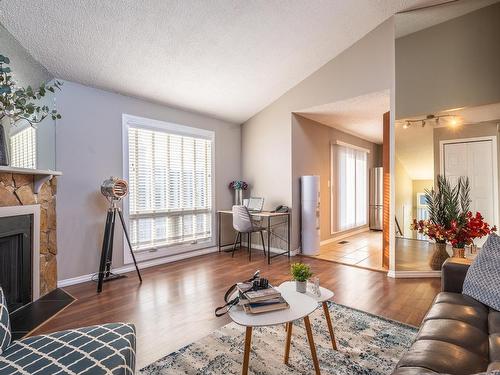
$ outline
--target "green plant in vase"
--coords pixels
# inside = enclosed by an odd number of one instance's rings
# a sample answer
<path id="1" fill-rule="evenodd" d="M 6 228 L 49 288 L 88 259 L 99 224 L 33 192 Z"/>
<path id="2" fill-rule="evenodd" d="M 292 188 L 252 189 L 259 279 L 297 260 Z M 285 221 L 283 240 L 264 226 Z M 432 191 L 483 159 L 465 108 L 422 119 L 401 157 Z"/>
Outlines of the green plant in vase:
<path id="1" fill-rule="evenodd" d="M 307 280 L 313 276 L 313 274 L 309 265 L 301 263 L 293 263 L 290 270 L 292 277 L 296 282 L 296 288 L 297 292 L 305 293 L 307 288 Z"/>
<path id="2" fill-rule="evenodd" d="M 27 121 L 29 125 L 34 127 L 49 116 L 54 120 L 61 119 L 61 116 L 56 109 L 51 109 L 46 105 L 42 105 L 37 102 L 47 95 L 48 92 L 55 93 L 55 89 L 61 89 L 62 83 L 56 80 L 52 84 L 42 83 L 36 90 L 30 86 L 26 87 L 18 87 L 13 79 L 12 71 L 9 65 L 11 61 L 7 56 L 0 55 L 0 165 L 8 165 L 8 160 L 6 152 L 6 140 L 2 122 L 3 118 L 8 118 L 13 125 L 21 121 Z"/>

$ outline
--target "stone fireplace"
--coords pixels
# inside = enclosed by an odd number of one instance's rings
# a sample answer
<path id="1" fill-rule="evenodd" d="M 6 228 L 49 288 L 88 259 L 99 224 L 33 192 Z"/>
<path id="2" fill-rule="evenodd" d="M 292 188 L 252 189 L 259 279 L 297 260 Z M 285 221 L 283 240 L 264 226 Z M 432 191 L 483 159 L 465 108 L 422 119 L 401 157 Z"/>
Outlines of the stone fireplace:
<path id="1" fill-rule="evenodd" d="M 33 175 L 23 170 L 23 174 L 0 172 L 0 218 L 11 217 L 20 217 L 20 215 L 26 215 L 33 218 L 32 226 L 34 233 L 30 243 L 39 248 L 39 252 L 31 249 L 32 258 L 30 263 L 39 270 L 39 280 L 32 281 L 34 300 L 38 297 L 35 289 L 38 283 L 39 297 L 43 296 L 57 287 L 57 262 L 56 258 L 57 252 L 56 229 L 56 203 L 55 199 L 57 186 L 57 181 L 55 177 L 50 178 L 50 174 L 46 173 L 42 180 L 38 171 L 33 171 Z M 38 272 L 33 272 L 34 276 Z M 4 241 L 12 241 L 8 239 Z"/>

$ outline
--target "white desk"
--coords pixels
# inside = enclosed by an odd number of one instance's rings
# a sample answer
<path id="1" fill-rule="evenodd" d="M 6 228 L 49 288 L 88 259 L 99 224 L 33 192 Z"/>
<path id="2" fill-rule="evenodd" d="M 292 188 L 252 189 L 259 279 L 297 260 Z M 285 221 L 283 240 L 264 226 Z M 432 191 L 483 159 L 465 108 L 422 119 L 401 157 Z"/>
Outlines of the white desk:
<path id="1" fill-rule="evenodd" d="M 290 237 L 291 224 L 290 222 L 291 212 L 278 212 L 263 211 L 259 212 L 250 212 L 250 216 L 257 218 L 262 218 L 267 219 L 267 246 L 268 250 L 267 252 L 268 264 L 270 264 L 272 258 L 282 255 L 287 255 L 290 259 L 290 243 L 291 235 Z M 278 217 L 286 218 L 287 232 L 287 250 L 283 252 L 274 254 L 271 257 L 271 220 Z M 224 247 L 231 246 L 234 244 L 232 243 L 222 243 L 221 233 L 222 215 L 232 215 L 232 210 L 217 210 L 218 218 L 218 249 L 220 253 Z M 240 244 L 241 246 L 241 239 Z"/>

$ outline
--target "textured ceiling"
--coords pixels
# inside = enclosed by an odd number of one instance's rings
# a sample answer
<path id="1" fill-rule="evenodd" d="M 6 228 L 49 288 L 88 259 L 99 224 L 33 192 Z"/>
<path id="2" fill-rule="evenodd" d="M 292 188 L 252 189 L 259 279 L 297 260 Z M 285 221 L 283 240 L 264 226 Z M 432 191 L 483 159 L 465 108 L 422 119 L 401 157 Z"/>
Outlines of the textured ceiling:
<path id="1" fill-rule="evenodd" d="M 395 33 L 397 38 L 410 34 L 466 14 L 498 2 L 500 0 L 461 0 L 447 3 L 440 6 L 435 6 L 417 10 L 410 12 L 398 14 L 395 18 Z"/>
<path id="2" fill-rule="evenodd" d="M 423 0 L 293 0 L 213 0 L 209 1 L 187 0 L 168 1 L 164 0 L 1 0 L 0 5 L 0 21 L 40 63 L 56 77 L 112 91 L 203 113 L 237 123 L 242 123 L 362 37 L 396 12 L 430 2 Z"/>
<path id="3" fill-rule="evenodd" d="M 382 144 L 383 140 L 383 114 L 390 110 L 390 92 L 387 90 L 373 93 L 308 109 L 295 112 L 302 116 L 323 124 L 343 131 L 361 138 L 375 143 Z"/>

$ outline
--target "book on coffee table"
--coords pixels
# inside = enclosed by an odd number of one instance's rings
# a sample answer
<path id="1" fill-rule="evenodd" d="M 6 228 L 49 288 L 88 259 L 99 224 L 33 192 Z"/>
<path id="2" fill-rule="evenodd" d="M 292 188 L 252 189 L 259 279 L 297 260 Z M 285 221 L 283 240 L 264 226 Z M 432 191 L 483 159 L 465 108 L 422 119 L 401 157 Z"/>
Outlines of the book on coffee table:
<path id="1" fill-rule="evenodd" d="M 245 298 L 251 303 L 256 302 L 269 300 L 274 299 L 281 297 L 281 293 L 276 289 L 272 287 L 268 287 L 270 288 L 257 290 L 248 291 L 244 293 Z"/>
<path id="2" fill-rule="evenodd" d="M 255 314 L 274 311 L 281 310 L 289 308 L 289 305 L 283 297 L 279 296 L 279 297 L 258 302 L 252 302 L 254 303 L 249 302 L 243 305 L 244 310 L 248 313 Z"/>

